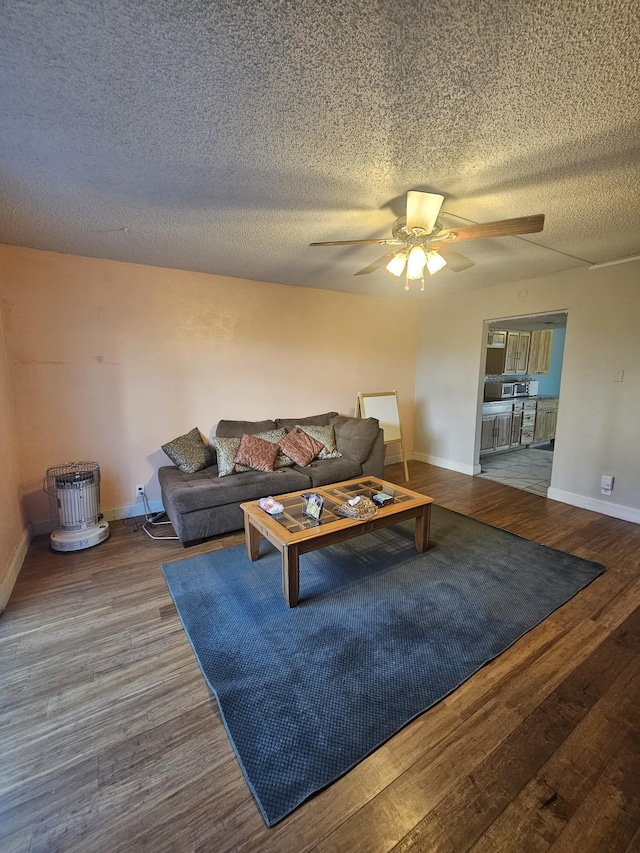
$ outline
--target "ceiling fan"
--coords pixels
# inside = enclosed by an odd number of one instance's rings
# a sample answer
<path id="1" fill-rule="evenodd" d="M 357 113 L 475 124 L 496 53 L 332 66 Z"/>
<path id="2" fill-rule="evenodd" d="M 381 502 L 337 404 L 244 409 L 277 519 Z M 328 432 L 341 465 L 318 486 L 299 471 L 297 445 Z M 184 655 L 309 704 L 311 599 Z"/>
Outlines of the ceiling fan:
<path id="1" fill-rule="evenodd" d="M 405 291 L 409 289 L 409 280 L 419 280 L 423 291 L 425 270 L 428 275 L 433 275 L 445 266 L 458 273 L 472 266 L 476 263 L 450 247 L 452 243 L 483 238 L 509 236 L 540 232 L 545 224 L 543 214 L 458 227 L 442 230 L 438 217 L 445 196 L 439 194 L 409 190 L 407 194 L 406 215 L 397 219 L 392 227 L 392 239 L 375 239 L 314 242 L 309 246 L 324 246 L 370 244 L 393 246 L 391 251 L 359 271 L 355 275 L 369 274 L 383 266 L 395 276 L 406 275 Z"/>

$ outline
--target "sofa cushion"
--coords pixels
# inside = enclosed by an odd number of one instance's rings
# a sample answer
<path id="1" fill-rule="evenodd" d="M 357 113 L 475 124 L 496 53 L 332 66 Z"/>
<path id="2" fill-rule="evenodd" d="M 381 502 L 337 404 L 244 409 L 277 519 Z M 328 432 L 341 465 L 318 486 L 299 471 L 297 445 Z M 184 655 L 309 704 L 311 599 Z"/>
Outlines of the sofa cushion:
<path id="1" fill-rule="evenodd" d="M 325 426 L 317 425 L 297 425 L 306 433 L 317 440 L 323 445 L 323 449 L 318 453 L 318 459 L 329 459 L 341 457 L 341 453 L 337 450 L 334 426 L 330 424 Z"/>
<path id="2" fill-rule="evenodd" d="M 274 465 L 278 451 L 278 445 L 273 442 L 262 439 L 255 435 L 243 434 L 239 444 L 238 450 L 234 459 L 235 463 L 246 466 L 253 469 L 265 472 L 270 472 L 274 470 Z"/>
<path id="3" fill-rule="evenodd" d="M 311 479 L 312 487 L 318 487 L 352 479 L 361 476 L 362 472 L 362 466 L 349 457 L 344 456 L 340 458 L 328 460 L 317 459 L 312 462 L 312 464 L 304 468 L 294 466 L 294 470 L 306 473 Z"/>
<path id="4" fill-rule="evenodd" d="M 214 465 L 193 474 L 185 474 L 175 467 L 161 467 L 158 472 L 165 509 L 170 509 L 172 515 L 208 509 L 231 504 L 258 499 L 268 495 L 277 495 L 309 488 L 311 483 L 309 475 L 290 467 L 280 469 L 270 473 L 265 473 L 251 470 L 232 477 L 219 478 L 217 467 Z"/>
<path id="5" fill-rule="evenodd" d="M 335 430 L 337 448 L 343 456 L 347 456 L 359 463 L 363 463 L 367 459 L 379 432 L 379 421 L 375 418 L 361 418 L 341 416 L 336 416 L 331 422 Z"/>
<path id="6" fill-rule="evenodd" d="M 333 417 L 338 417 L 338 412 L 327 412 L 327 413 L 301 418 L 289 418 L 285 419 L 281 418 L 276 419 L 276 423 L 278 427 L 284 427 L 288 432 L 296 427 L 294 426 L 319 425 L 329 425 Z"/>
<path id="7" fill-rule="evenodd" d="M 277 425 L 275 421 L 271 420 L 257 421 L 249 421 L 221 420 L 217 425 L 215 432 L 215 436 L 219 437 L 234 438 L 241 438 L 243 434 L 255 434 L 275 429 Z"/>
<path id="8" fill-rule="evenodd" d="M 163 445 L 162 449 L 175 465 L 185 473 L 194 473 L 213 464 L 214 460 L 213 452 L 203 440 L 197 427 L 189 432 Z"/>
<path id="9" fill-rule="evenodd" d="M 307 466 L 318 454 L 323 449 L 324 445 L 298 427 L 296 426 L 288 433 L 283 438 L 280 442 L 280 448 L 288 456 L 299 466 Z"/>

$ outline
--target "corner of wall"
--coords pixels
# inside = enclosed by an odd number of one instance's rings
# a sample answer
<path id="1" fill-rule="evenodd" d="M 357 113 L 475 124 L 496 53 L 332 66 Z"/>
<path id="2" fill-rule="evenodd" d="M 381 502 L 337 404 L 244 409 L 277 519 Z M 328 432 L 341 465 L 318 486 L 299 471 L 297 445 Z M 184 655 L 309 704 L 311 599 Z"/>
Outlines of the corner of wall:
<path id="1" fill-rule="evenodd" d="M 4 575 L 0 583 L 0 614 L 4 611 L 25 559 L 32 537 L 30 524 L 24 531 L 19 541 L 14 550 Z"/>

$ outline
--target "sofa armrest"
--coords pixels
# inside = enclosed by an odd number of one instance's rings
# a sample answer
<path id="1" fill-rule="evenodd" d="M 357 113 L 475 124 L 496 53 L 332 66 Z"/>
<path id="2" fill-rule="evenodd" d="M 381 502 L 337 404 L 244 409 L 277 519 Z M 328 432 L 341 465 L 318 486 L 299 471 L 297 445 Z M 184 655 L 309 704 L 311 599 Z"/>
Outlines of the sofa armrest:
<path id="1" fill-rule="evenodd" d="M 384 473 L 385 451 L 384 436 L 384 432 L 381 428 L 375 440 L 369 455 L 367 459 L 362 464 L 362 471 L 364 475 L 378 476 L 382 478 Z"/>

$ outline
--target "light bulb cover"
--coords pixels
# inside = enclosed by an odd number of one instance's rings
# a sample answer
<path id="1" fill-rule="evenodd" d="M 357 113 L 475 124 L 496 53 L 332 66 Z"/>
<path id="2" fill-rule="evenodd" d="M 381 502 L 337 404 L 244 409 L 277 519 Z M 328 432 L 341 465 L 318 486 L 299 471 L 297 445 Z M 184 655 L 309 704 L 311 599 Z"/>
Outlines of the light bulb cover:
<path id="1" fill-rule="evenodd" d="M 415 280 L 420 279 L 423 275 L 424 268 L 427 261 L 427 256 L 422 246 L 413 246 L 409 254 L 407 262 L 407 270 L 406 274 L 408 279 Z"/>
<path id="2" fill-rule="evenodd" d="M 436 251 L 435 250 L 428 252 L 426 258 L 426 266 L 430 274 L 434 274 L 446 266 L 446 260 Z"/>
<path id="3" fill-rule="evenodd" d="M 399 252 L 393 256 L 393 257 L 386 266 L 386 269 L 393 275 L 397 277 L 401 276 L 404 270 L 407 259 L 407 252 Z"/>

